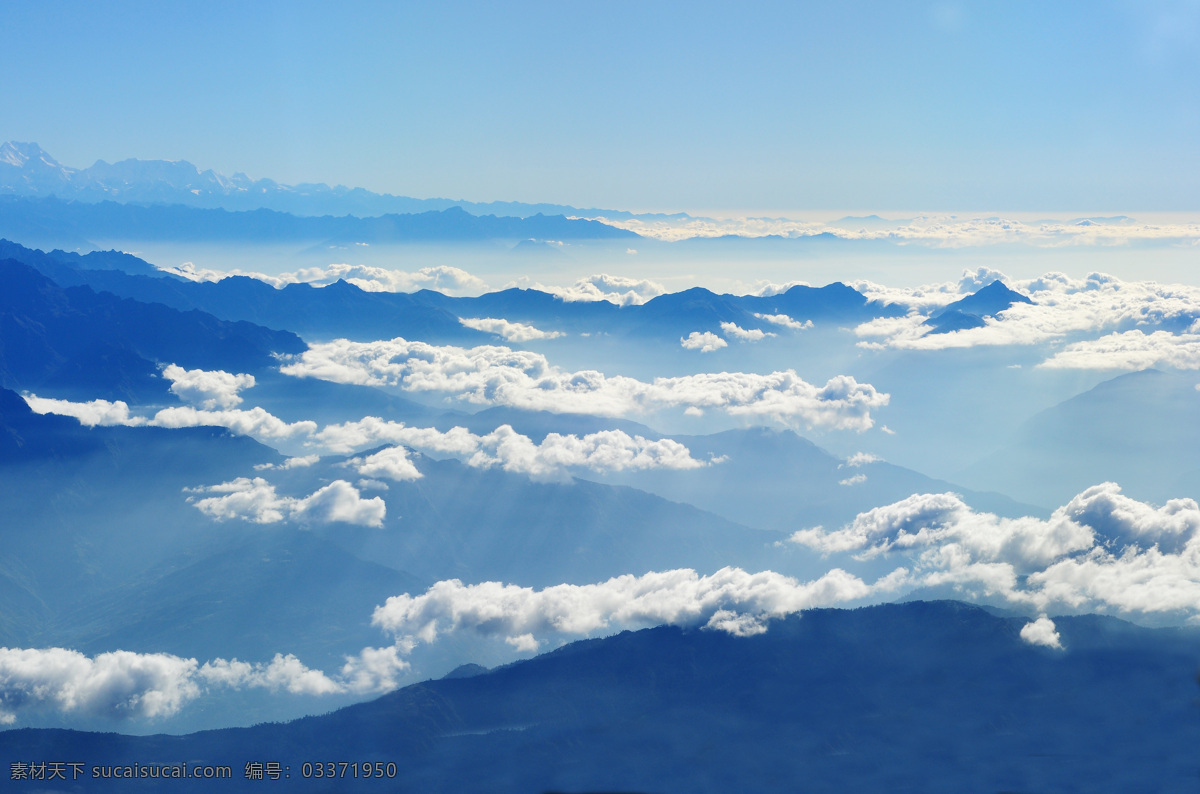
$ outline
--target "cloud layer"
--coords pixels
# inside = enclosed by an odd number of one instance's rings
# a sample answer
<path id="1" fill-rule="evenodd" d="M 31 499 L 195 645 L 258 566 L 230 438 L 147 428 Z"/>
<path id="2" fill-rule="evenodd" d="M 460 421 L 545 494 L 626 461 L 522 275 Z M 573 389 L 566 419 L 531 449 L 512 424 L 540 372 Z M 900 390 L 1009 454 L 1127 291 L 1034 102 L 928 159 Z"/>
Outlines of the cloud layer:
<path id="1" fill-rule="evenodd" d="M 1159 508 L 1125 496 L 1115 483 L 1103 483 L 1083 491 L 1045 520 L 1029 517 L 1010 519 L 971 510 L 955 493 L 921 494 L 860 514 L 853 522 L 837 530 L 809 529 L 795 532 L 789 540 L 825 554 L 851 553 L 859 561 L 902 555 L 912 570 L 911 583 L 915 586 L 951 586 L 966 596 L 1003 599 L 1017 607 L 1045 613 L 1052 609 L 1127 614 L 1156 614 L 1200 621 L 1200 506 L 1192 499 L 1174 499 Z"/>
<path id="2" fill-rule="evenodd" d="M 910 306 L 910 313 L 904 317 L 879 318 L 860 324 L 854 331 L 862 340 L 859 347 L 931 350 L 980 346 L 1068 344 L 1040 365 L 1053 368 L 1109 369 L 1137 369 L 1158 365 L 1190 369 L 1200 368 L 1200 288 L 1147 281 L 1129 282 L 1096 272 L 1077 280 L 1057 272 L 1026 280 L 1005 280 L 1011 287 L 1031 298 L 1034 304 L 1017 303 L 993 317 L 983 318 L 984 326 L 937 334 L 925 322 L 932 310 L 950 303 L 1004 275 L 999 273 L 982 268 L 957 282 L 903 290 L 862 282 L 854 285 L 870 298 Z"/>
<path id="3" fill-rule="evenodd" d="M 343 480 L 336 480 L 304 498 L 280 496 L 273 485 L 261 477 L 249 478 L 242 477 L 222 484 L 191 489 L 194 494 L 208 494 L 202 497 L 193 494 L 187 500 L 202 512 L 218 521 L 237 519 L 261 524 L 276 523 L 287 520 L 303 524 L 322 524 L 339 522 L 380 528 L 386 515 L 386 503 L 379 497 L 364 499 L 354 486 Z"/>
<path id="4" fill-rule="evenodd" d="M 495 334 L 509 342 L 520 343 L 531 341 L 559 338 L 566 335 L 559 331 L 548 332 L 542 331 L 531 325 L 494 318 L 460 318 L 460 324 L 473 329 Z"/>
<path id="5" fill-rule="evenodd" d="M 1200 240 L 1200 222 L 1164 223 L 1140 222 L 1131 218 L 1044 220 L 1025 222 L 1014 218 L 925 215 L 913 218 L 890 220 L 879 218 L 848 218 L 836 221 L 811 221 L 774 217 L 739 217 L 718 219 L 702 217 L 618 218 L 595 216 L 591 218 L 649 237 L 667 241 L 733 235 L 748 237 L 776 236 L 790 238 L 802 238 L 823 235 L 849 240 L 875 240 L 956 248 L 1018 243 L 1042 247 L 1120 245 L 1142 242 L 1172 242 L 1193 243 Z"/>
<path id="6" fill-rule="evenodd" d="M 714 352 L 727 346 L 726 340 L 711 332 L 703 332 L 693 331 L 685 338 L 680 339 L 681 348 L 692 350 L 697 350 L 702 353 Z"/>
<path id="7" fill-rule="evenodd" d="M 242 402 L 239 391 L 255 386 L 255 378 L 248 374 L 232 374 L 224 371 L 186 370 L 174 363 L 163 368 L 163 376 L 171 382 L 170 391 L 186 402 L 207 410 L 234 408 Z"/>
<path id="8" fill-rule="evenodd" d="M 665 287 L 654 281 L 602 274 L 596 274 L 577 281 L 572 285 L 564 287 L 539 284 L 514 284 L 510 286 L 525 286 L 554 295 L 566 302 L 585 302 L 606 301 L 621 306 L 642 304 L 666 292 Z"/>
<path id="9" fill-rule="evenodd" d="M 445 432 L 430 428 L 416 428 L 368 416 L 362 420 L 326 427 L 315 438 L 328 449 L 344 452 L 385 443 L 399 444 L 433 453 L 454 455 L 475 468 L 499 467 L 507 471 L 526 474 L 538 480 L 566 480 L 571 467 L 607 472 L 664 468 L 680 470 L 700 468 L 711 463 L 693 458 L 685 445 L 670 439 L 648 440 L 616 429 L 579 436 L 550 433 L 539 444 L 505 425 L 483 436 L 474 434 L 459 426 Z M 394 447 L 363 458 L 349 461 L 363 476 L 381 476 L 398 481 L 417 478 L 421 476 L 402 448 Z"/>
<path id="10" fill-rule="evenodd" d="M 903 572 L 871 584 L 836 568 L 815 581 L 803 583 L 774 572 L 749 573 L 737 568 L 725 568 L 707 577 L 688 569 L 648 573 L 642 576 L 624 575 L 597 584 L 581 585 L 562 584 L 540 590 L 495 582 L 467 585 L 457 580 L 440 581 L 416 597 L 406 594 L 393 597 L 375 610 L 372 622 L 395 636 L 401 648 L 435 642 L 441 634 L 466 631 L 503 638 L 522 650 L 534 650 L 546 639 L 586 636 L 597 632 L 665 624 L 699 626 L 743 636 L 764 632 L 767 620 L 811 608 L 861 599 L 876 593 L 892 591 L 903 582 Z"/>
<path id="11" fill-rule="evenodd" d="M 418 428 L 374 417 L 320 428 L 312 421 L 286 423 L 261 408 L 207 411 L 185 406 L 162 409 L 150 417 L 134 415 L 123 401 L 72 402 L 27 395 L 23 397 L 35 412 L 72 416 L 86 426 L 105 425 L 182 427 L 217 426 L 266 442 L 291 441 L 325 453 L 343 454 L 382 444 L 398 444 L 433 453 L 452 455 L 479 469 L 497 466 L 507 471 L 526 474 L 539 479 L 568 480 L 568 470 L 574 467 L 604 472 L 655 468 L 690 469 L 711 464 L 691 457 L 688 447 L 669 439 L 650 440 L 617 430 L 579 436 L 550 433 L 538 444 L 506 424 L 481 437 L 459 426 L 445 432 L 432 428 Z M 240 505 L 237 516 L 256 522 L 283 520 L 274 515 L 297 516 L 294 510 L 303 508 L 309 521 L 315 515 L 309 503 L 290 502 L 267 491 L 270 484 L 257 480 L 236 481 L 240 490 L 227 492 L 228 500 L 211 502 L 211 509 L 223 511 Z M 360 475 L 401 481 L 421 477 L 403 449 L 391 449 L 354 462 Z M 318 459 L 313 454 L 288 459 L 282 464 L 261 464 L 257 470 L 286 469 L 312 465 Z"/>
<path id="12" fill-rule="evenodd" d="M 745 329 L 732 322 L 721 322 L 720 326 L 723 332 L 727 337 L 736 339 L 742 341 L 759 341 L 765 338 L 777 336 L 771 332 L 765 332 L 759 329 Z M 784 315 L 768 315 L 771 317 L 781 317 L 791 322 L 793 327 L 804 327 L 799 324 L 792 321 Z M 768 316 L 764 315 L 764 319 Z"/>
<path id="13" fill-rule="evenodd" d="M 323 267 L 304 268 L 294 272 L 273 275 L 236 269 L 227 271 L 197 269 L 188 262 L 177 268 L 161 268 L 167 272 L 195 281 L 215 282 L 231 276 L 244 276 L 257 279 L 278 288 L 299 282 L 321 287 L 343 280 L 368 292 L 412 292 L 422 289 L 437 290 L 449 295 L 478 295 L 488 291 L 488 286 L 484 281 L 461 269 L 449 266 L 426 267 L 412 272 L 363 265 L 333 264 Z"/>
<path id="14" fill-rule="evenodd" d="M 621 416 L 665 408 L 721 409 L 731 414 L 769 418 L 787 424 L 864 431 L 875 424 L 870 411 L 887 404 L 889 397 L 868 384 L 859 384 L 852 376 L 834 376 L 822 388 L 806 382 L 791 369 L 763 375 L 752 373 L 706 373 L 644 382 L 625 376 L 608 376 L 593 370 L 570 372 L 554 366 L 541 354 L 498 346 L 467 348 L 434 345 L 397 338 L 373 342 L 354 342 L 343 339 L 313 346 L 280 369 L 286 374 L 352 384 L 399 387 L 413 392 L 438 392 L 479 405 L 503 405 L 531 410 Z"/>
<path id="15" fill-rule="evenodd" d="M 77 651 L 57 647 L 41 649 L 0 648 L 0 724 L 13 724 L 21 710 L 49 708 L 62 713 L 118 719 L 170 717 L 190 702 L 215 688 L 256 688 L 313 696 L 350 693 L 365 694 L 395 689 L 397 675 L 409 666 L 393 648 L 366 648 L 358 655 L 348 657 L 339 675 L 333 677 L 304 665 L 293 655 L 276 654 L 269 664 L 217 659 L 200 664 L 198 660 L 161 653 L 108 652 L 89 657 Z"/>

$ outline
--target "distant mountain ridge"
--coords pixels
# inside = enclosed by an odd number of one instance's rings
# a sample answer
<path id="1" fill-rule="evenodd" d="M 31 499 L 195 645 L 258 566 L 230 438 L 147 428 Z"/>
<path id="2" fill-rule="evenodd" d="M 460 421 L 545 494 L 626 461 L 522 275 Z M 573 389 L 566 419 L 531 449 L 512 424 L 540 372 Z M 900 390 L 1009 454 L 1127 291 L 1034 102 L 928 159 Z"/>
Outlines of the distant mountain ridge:
<path id="1" fill-rule="evenodd" d="M 861 322 L 872 318 L 902 314 L 902 307 L 868 300 L 863 294 L 839 282 L 817 288 L 799 284 L 777 295 L 719 295 L 701 287 L 663 295 L 640 305 L 617 306 L 606 301 L 570 302 L 539 290 L 511 288 L 475 297 L 453 297 L 427 289 L 412 293 L 368 292 L 344 281 L 320 288 L 297 283 L 278 289 L 251 277 L 229 277 L 217 282 L 191 282 L 166 274 L 137 258 L 115 252 L 94 252 L 83 256 L 60 251 L 45 253 L 0 239 L 0 258 L 12 257 L 28 264 L 63 286 L 83 285 L 147 303 L 160 303 L 182 311 L 197 309 L 231 321 L 246 321 L 273 328 L 286 328 L 302 335 L 343 336 L 361 340 L 404 338 L 472 343 L 495 342 L 494 336 L 462 326 L 457 318 L 496 317 L 554 330 L 677 337 L 697 330 L 719 332 L 722 321 L 767 331 L 777 327 L 755 315 L 785 314 L 798 321 Z"/>
<path id="2" fill-rule="evenodd" d="M 686 215 L 637 214 L 609 209 L 582 209 L 567 205 L 503 201 L 477 202 L 439 198 L 424 199 L 376 193 L 364 189 L 315 183 L 288 185 L 269 179 L 252 179 L 243 173 L 227 176 L 210 169 L 202 170 L 188 161 L 126 159 L 112 164 L 101 160 L 83 169 L 64 166 L 37 144 L 11 141 L 0 144 L 0 195 L 43 198 L 50 197 L 94 203 L 103 201 L 149 204 L 180 204 L 196 208 L 238 210 L 268 209 L 303 216 L 338 215 L 370 216 L 440 212 L 456 206 L 476 216 L 493 215 L 523 218 L 539 214 L 615 218 L 678 218 Z"/>
<path id="3" fill-rule="evenodd" d="M 640 240 L 638 234 L 597 221 L 540 215 L 523 218 L 472 215 L 458 207 L 415 214 L 394 214 L 363 218 L 352 216 L 300 216 L 263 208 L 242 211 L 189 207 L 178 204 L 123 204 L 108 200 L 94 203 L 50 197 L 33 198 L 0 195 L 0 236 L 44 247 L 91 248 L 90 240 L 135 240 L 204 242 L 344 244 L 359 243 L 447 242 L 472 243 L 493 240 Z"/>

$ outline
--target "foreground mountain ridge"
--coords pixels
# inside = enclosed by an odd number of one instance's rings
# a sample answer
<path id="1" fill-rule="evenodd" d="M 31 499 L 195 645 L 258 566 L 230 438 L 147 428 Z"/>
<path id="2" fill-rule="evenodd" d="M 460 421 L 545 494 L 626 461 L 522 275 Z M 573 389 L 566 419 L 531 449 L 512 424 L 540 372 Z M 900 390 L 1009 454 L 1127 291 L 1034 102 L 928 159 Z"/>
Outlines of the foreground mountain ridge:
<path id="1" fill-rule="evenodd" d="M 1200 766 L 1191 750 L 1200 738 L 1200 712 L 1194 696 L 1197 636 L 1185 630 L 1153 630 L 1098 616 L 1056 619 L 1064 650 L 1031 645 L 1018 636 L 1025 619 L 999 617 L 979 608 L 951 601 L 883 605 L 852 610 L 814 610 L 772 623 L 766 633 L 742 638 L 714 631 L 662 627 L 573 643 L 550 653 L 495 669 L 412 685 L 367 703 L 292 722 L 187 735 L 138 737 L 65 731 L 16 730 L 0 733 L 0 747 L 8 758 L 80 759 L 89 765 L 145 762 L 231 765 L 231 791 L 265 785 L 245 778 L 246 763 L 279 763 L 294 791 L 420 790 L 429 791 L 645 790 L 650 791 L 891 791 L 911 785 L 926 791 L 1134 790 L 1193 791 Z M 303 764 L 339 760 L 394 763 L 394 780 L 305 779 Z M 84 790 L 173 790 L 168 781 L 87 781 Z"/>

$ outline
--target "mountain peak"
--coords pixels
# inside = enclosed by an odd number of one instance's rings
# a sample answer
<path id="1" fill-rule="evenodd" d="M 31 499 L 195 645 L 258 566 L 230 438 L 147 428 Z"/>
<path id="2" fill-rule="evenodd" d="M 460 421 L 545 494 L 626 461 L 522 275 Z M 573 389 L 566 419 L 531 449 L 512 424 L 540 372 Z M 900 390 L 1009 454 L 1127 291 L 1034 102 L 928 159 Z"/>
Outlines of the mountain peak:
<path id="1" fill-rule="evenodd" d="M 35 142 L 27 142 L 7 141 L 0 145 L 0 162 L 17 168 L 25 168 L 31 164 L 35 167 L 42 166 L 57 170 L 67 170 L 58 161 L 46 152 Z"/>
<path id="2" fill-rule="evenodd" d="M 1000 280 L 995 280 L 974 293 L 944 307 L 934 315 L 935 318 L 947 315 L 972 315 L 979 318 L 993 316 L 1009 308 L 1016 303 L 1034 304 L 1032 300 L 1026 296 L 1009 288 Z"/>

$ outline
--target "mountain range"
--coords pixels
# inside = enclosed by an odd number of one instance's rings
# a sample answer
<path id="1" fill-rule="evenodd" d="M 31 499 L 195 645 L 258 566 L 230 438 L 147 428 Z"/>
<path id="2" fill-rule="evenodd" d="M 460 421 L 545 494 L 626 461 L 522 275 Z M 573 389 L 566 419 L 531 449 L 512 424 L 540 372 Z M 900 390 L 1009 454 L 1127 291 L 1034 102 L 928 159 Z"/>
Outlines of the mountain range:
<path id="1" fill-rule="evenodd" d="M 457 206 L 473 215 L 524 218 L 539 214 L 591 218 L 680 218 L 686 215 L 636 214 L 620 210 L 582 209 L 566 205 L 496 201 L 486 203 L 438 198 L 424 199 L 374 193 L 364 189 L 313 183 L 286 185 L 270 179 L 253 179 L 240 172 L 228 177 L 209 169 L 203 170 L 186 161 L 126 159 L 112 164 L 100 160 L 85 169 L 65 166 L 35 143 L 10 141 L 0 144 L 0 195 L 40 198 L 53 197 L 90 203 L 175 204 L 198 208 L 240 211 L 267 209 L 298 216 L 347 215 L 362 217 L 402 214 L 438 213 Z"/>

